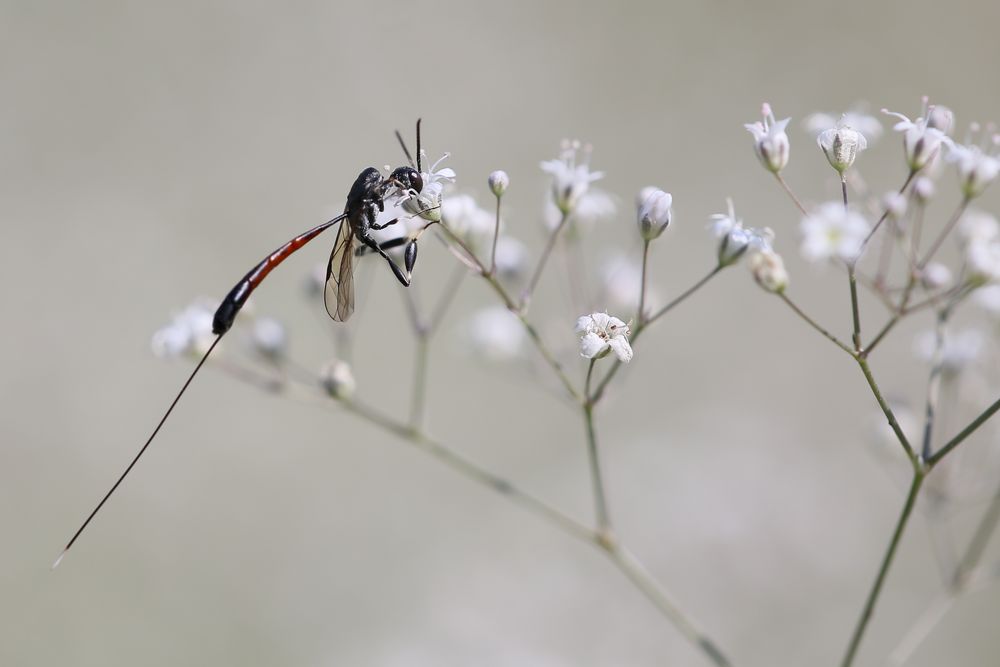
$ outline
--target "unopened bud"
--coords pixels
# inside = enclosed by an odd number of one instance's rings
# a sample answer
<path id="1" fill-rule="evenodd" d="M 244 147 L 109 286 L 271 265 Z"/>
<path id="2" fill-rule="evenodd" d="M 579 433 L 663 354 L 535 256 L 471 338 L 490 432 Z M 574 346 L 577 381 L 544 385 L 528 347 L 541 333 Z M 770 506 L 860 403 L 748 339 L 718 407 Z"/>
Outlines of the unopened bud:
<path id="1" fill-rule="evenodd" d="M 257 351 L 268 358 L 277 359 L 283 356 L 286 351 L 288 340 L 285 328 L 278 320 L 267 317 L 261 317 L 254 320 L 252 335 L 253 344 Z"/>
<path id="2" fill-rule="evenodd" d="M 749 268 L 756 282 L 767 291 L 775 293 L 782 293 L 788 285 L 789 278 L 782 259 L 778 254 L 771 250 L 754 251 L 748 261 Z"/>
<path id="3" fill-rule="evenodd" d="M 935 195 L 935 186 L 933 180 L 927 177 L 921 176 L 916 179 L 913 186 L 913 192 L 915 196 L 920 204 L 925 204 Z"/>
<path id="4" fill-rule="evenodd" d="M 356 389 L 356 382 L 350 366 L 347 362 L 339 360 L 332 360 L 320 370 L 320 382 L 323 389 L 333 398 L 340 400 L 346 400 L 352 397 Z"/>
<path id="5" fill-rule="evenodd" d="M 641 236 L 644 240 L 649 241 L 659 237 L 671 222 L 672 216 L 672 195 L 659 189 L 653 189 L 638 208 L 637 218 Z"/>
<path id="6" fill-rule="evenodd" d="M 509 186 L 510 180 L 508 174 L 504 171 L 498 170 L 492 172 L 488 178 L 489 187 L 496 197 L 501 197 Z"/>

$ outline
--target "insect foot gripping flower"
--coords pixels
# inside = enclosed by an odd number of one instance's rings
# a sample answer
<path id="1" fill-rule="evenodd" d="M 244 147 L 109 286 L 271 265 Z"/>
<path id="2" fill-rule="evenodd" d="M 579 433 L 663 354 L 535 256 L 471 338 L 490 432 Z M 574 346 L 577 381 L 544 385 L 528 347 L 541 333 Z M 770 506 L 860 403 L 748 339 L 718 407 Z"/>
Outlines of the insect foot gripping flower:
<path id="1" fill-rule="evenodd" d="M 900 118 L 893 129 L 903 133 L 903 143 L 906 160 L 909 167 L 914 172 L 920 170 L 937 157 L 951 127 L 953 116 L 946 107 L 927 107 L 925 98 L 925 111 L 926 117 L 919 117 L 913 121 L 899 113 L 883 109 L 883 113 Z"/>
<path id="2" fill-rule="evenodd" d="M 947 157 L 948 161 L 955 163 L 959 174 L 961 188 L 964 196 L 969 200 L 982 194 L 986 187 L 994 181 L 1000 173 L 1000 161 L 995 154 L 989 152 L 991 148 L 995 149 L 1000 140 L 1000 134 L 991 138 L 992 146 L 984 147 L 977 145 L 965 145 L 954 143 L 948 143 L 949 150 Z"/>
<path id="3" fill-rule="evenodd" d="M 581 150 L 581 142 L 575 141 L 563 141 L 560 157 L 556 160 L 542 161 L 541 166 L 542 170 L 552 175 L 552 191 L 553 201 L 563 215 L 570 213 L 589 188 L 591 183 L 598 180 L 604 176 L 603 172 L 591 172 L 589 164 L 590 155 L 592 148 L 588 146 L 583 147 L 583 157 L 578 161 L 577 153 Z"/>
<path id="4" fill-rule="evenodd" d="M 434 163 L 427 172 L 422 172 L 423 188 L 419 194 L 411 190 L 403 195 L 400 204 L 408 213 L 418 216 L 429 222 L 441 222 L 441 203 L 445 183 L 454 183 L 456 175 L 453 169 L 449 168 L 438 169 L 438 165 L 450 156 L 446 153 Z M 423 160 L 426 164 L 426 156 L 422 155 Z"/>
<path id="5" fill-rule="evenodd" d="M 757 284 L 767 291 L 780 294 L 787 288 L 789 280 L 782 258 L 774 250 L 767 249 L 751 252 L 748 262 L 749 268 Z"/>
<path id="6" fill-rule="evenodd" d="M 858 258 L 870 229 L 869 224 L 865 218 L 852 210 L 845 210 L 841 202 L 828 202 L 819 206 L 815 211 L 804 218 L 801 223 L 803 238 L 801 250 L 805 259 L 814 262 L 835 258 L 848 262 L 854 261 Z"/>
<path id="7" fill-rule="evenodd" d="M 350 366 L 347 362 L 335 359 L 324 365 L 320 371 L 319 379 L 321 387 L 325 390 L 330 397 L 340 400 L 348 400 L 353 397 L 356 387 L 356 382 Z"/>
<path id="8" fill-rule="evenodd" d="M 825 154 L 831 166 L 843 176 L 844 172 L 853 165 L 858 152 L 867 149 L 867 141 L 864 135 L 847 124 L 842 119 L 835 127 L 825 130 L 817 136 L 817 143 Z"/>
<path id="9" fill-rule="evenodd" d="M 759 159 L 766 169 L 776 174 L 780 172 L 788 163 L 790 150 L 790 143 L 785 129 L 791 118 L 786 118 L 777 122 L 769 104 L 763 103 L 762 108 L 763 121 L 743 125 L 754 136 L 755 144 L 755 151 Z"/>
<path id="10" fill-rule="evenodd" d="M 659 189 L 652 189 L 644 198 L 638 209 L 637 215 L 640 234 L 645 241 L 650 241 L 658 238 L 669 225 L 672 218 L 672 195 Z"/>
<path id="11" fill-rule="evenodd" d="M 621 320 L 606 313 L 595 313 L 578 318 L 576 326 L 576 333 L 580 335 L 580 355 L 589 359 L 600 359 L 613 351 L 619 360 L 625 363 L 630 362 L 633 356 L 633 352 L 628 340 L 630 333 L 628 325 Z"/>

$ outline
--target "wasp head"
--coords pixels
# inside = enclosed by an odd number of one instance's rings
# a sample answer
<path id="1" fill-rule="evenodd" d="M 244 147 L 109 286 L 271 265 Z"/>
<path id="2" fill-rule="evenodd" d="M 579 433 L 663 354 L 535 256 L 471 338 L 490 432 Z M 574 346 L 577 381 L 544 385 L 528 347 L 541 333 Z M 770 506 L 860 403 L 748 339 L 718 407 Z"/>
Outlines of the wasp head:
<path id="1" fill-rule="evenodd" d="M 423 179 L 420 173 L 412 167 L 406 166 L 395 169 L 391 174 L 389 180 L 397 185 L 402 191 L 411 191 L 415 193 L 420 193 L 423 188 Z"/>

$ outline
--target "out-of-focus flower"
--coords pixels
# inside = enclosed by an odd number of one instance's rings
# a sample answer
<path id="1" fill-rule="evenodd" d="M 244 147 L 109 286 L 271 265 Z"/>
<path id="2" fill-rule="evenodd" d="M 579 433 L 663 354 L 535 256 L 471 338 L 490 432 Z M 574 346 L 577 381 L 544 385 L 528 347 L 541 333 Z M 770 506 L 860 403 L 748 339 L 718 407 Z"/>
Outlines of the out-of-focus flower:
<path id="1" fill-rule="evenodd" d="M 562 214 L 571 213 L 580 199 L 588 190 L 591 183 L 603 177 L 603 172 L 592 172 L 589 165 L 591 150 L 590 145 L 582 147 L 582 155 L 579 160 L 577 155 L 581 150 L 581 142 L 575 141 L 563 141 L 560 158 L 541 162 L 541 168 L 552 176 L 552 200 Z"/>
<path id="2" fill-rule="evenodd" d="M 314 265 L 304 277 L 303 282 L 303 286 L 307 296 L 311 298 L 315 298 L 320 297 L 324 294 L 326 281 L 327 262 L 322 262 Z"/>
<path id="3" fill-rule="evenodd" d="M 589 359 L 599 359 L 613 351 L 621 362 L 628 363 L 633 358 L 633 352 L 628 339 L 630 332 L 628 325 L 621 320 L 606 313 L 592 313 L 594 314 L 579 317 L 574 331 L 580 336 L 580 355 Z"/>
<path id="4" fill-rule="evenodd" d="M 835 258 L 850 262 L 856 260 L 862 249 L 862 245 L 870 230 L 869 224 L 863 216 L 852 210 L 845 210 L 841 202 L 828 202 L 819 206 L 802 220 L 801 225 L 803 240 L 801 251 L 805 259 L 814 262 Z"/>
<path id="5" fill-rule="evenodd" d="M 894 220 L 899 221 L 903 218 L 906 213 L 908 202 L 906 196 L 899 192 L 890 192 L 883 196 L 882 201 L 884 207 L 886 211 Z"/>
<path id="6" fill-rule="evenodd" d="M 278 320 L 268 317 L 259 317 L 254 320 L 252 331 L 252 341 L 255 349 L 265 357 L 276 359 L 282 358 L 287 350 L 288 340 L 286 329 Z"/>
<path id="7" fill-rule="evenodd" d="M 491 244 L 496 224 L 495 214 L 480 207 L 472 196 L 466 194 L 450 195 L 443 203 L 441 207 L 441 218 L 444 224 L 474 250 Z"/>
<path id="8" fill-rule="evenodd" d="M 603 289 L 603 294 L 607 304 L 617 310 L 627 312 L 633 312 L 638 308 L 640 293 L 642 286 L 642 273 L 641 264 L 633 258 L 620 252 L 611 255 L 601 264 L 601 274 Z M 657 299 L 655 291 L 647 285 L 646 304 L 655 303 Z"/>
<path id="9" fill-rule="evenodd" d="M 1000 284 L 994 284 L 985 286 L 978 289 L 973 293 L 973 301 L 993 317 L 1000 317 Z"/>
<path id="10" fill-rule="evenodd" d="M 920 170 L 937 157 L 950 129 L 949 117 L 954 118 L 945 107 L 933 107 L 927 108 L 925 99 L 925 111 L 926 117 L 920 117 L 912 121 L 902 114 L 883 109 L 883 113 L 899 118 L 893 129 L 903 133 L 903 139 L 904 151 L 908 166 L 914 171 Z"/>
<path id="11" fill-rule="evenodd" d="M 763 166 L 773 173 L 779 173 L 788 163 L 790 152 L 790 143 L 785 130 L 791 118 L 786 118 L 777 122 L 769 104 L 763 103 L 762 108 L 763 121 L 743 125 L 753 135 L 755 151 Z"/>
<path id="12" fill-rule="evenodd" d="M 817 140 L 818 145 L 822 149 L 830 164 L 838 173 L 842 174 L 853 165 L 858 152 L 867 149 L 867 141 L 864 135 L 846 123 L 841 119 L 836 126 L 825 130 L 818 135 Z"/>
<path id="13" fill-rule="evenodd" d="M 496 197 L 501 197 L 509 186 L 510 180 L 508 175 L 505 171 L 497 170 L 491 173 L 488 178 L 488 184 L 491 190 Z"/>
<path id="14" fill-rule="evenodd" d="M 1000 159 L 977 145 L 966 145 L 948 142 L 949 149 L 946 160 L 955 164 L 959 175 L 961 190 L 966 197 L 971 199 L 980 195 L 997 177 L 1000 172 Z"/>
<path id="15" fill-rule="evenodd" d="M 982 350 L 985 341 L 982 333 L 974 329 L 968 329 L 952 335 L 946 335 L 941 346 L 941 359 L 942 371 L 948 374 L 956 374 L 960 372 L 976 360 Z M 925 331 L 917 336 L 914 343 L 914 351 L 917 356 L 925 361 L 933 361 L 938 345 L 937 336 L 934 331 Z"/>
<path id="16" fill-rule="evenodd" d="M 1000 237 L 1000 221 L 990 213 L 977 209 L 969 209 L 963 214 L 958 226 L 958 233 L 963 244 L 967 244 L 980 241 L 991 241 Z"/>
<path id="17" fill-rule="evenodd" d="M 768 228 L 747 228 L 743 226 L 742 220 L 736 217 L 732 198 L 727 198 L 728 211 L 724 214 L 714 214 L 710 216 L 709 228 L 712 234 L 721 240 L 717 252 L 718 261 L 723 266 L 727 266 L 737 261 L 749 249 L 759 251 L 770 250 L 773 237 L 773 232 Z"/>
<path id="18" fill-rule="evenodd" d="M 213 317 L 218 304 L 207 299 L 198 299 L 173 318 L 170 323 L 156 331 L 152 337 L 151 346 L 155 356 L 168 359 L 188 355 L 203 356 L 216 337 L 212 329 Z"/>
<path id="19" fill-rule="evenodd" d="M 637 215 L 640 234 L 645 241 L 650 241 L 658 238 L 669 225 L 672 218 L 672 195 L 660 189 L 653 189 L 645 198 L 638 208 Z"/>
<path id="20" fill-rule="evenodd" d="M 526 341 L 525 329 L 519 319 L 506 308 L 501 306 L 492 306 L 480 310 L 473 315 L 467 326 L 467 334 L 474 350 L 488 360 L 498 362 L 508 361 L 521 357 Z"/>
<path id="21" fill-rule="evenodd" d="M 805 118 L 804 124 L 806 129 L 817 136 L 824 131 L 841 123 L 855 129 L 865 136 L 870 141 L 875 143 L 884 131 L 879 120 L 866 112 L 862 105 L 857 105 L 841 115 L 830 113 L 816 112 Z"/>
<path id="22" fill-rule="evenodd" d="M 402 196 L 400 203 L 404 210 L 411 214 L 417 215 L 427 221 L 432 222 L 439 222 L 441 218 L 441 206 L 445 183 L 454 183 L 456 176 L 455 171 L 450 168 L 437 169 L 441 162 L 448 158 L 450 154 L 446 153 L 434 163 L 426 172 L 421 172 L 423 187 L 420 193 L 408 192 Z M 425 153 L 421 156 L 425 158 Z"/>
<path id="23" fill-rule="evenodd" d="M 497 241 L 496 252 L 496 268 L 499 275 L 504 279 L 515 280 L 522 276 L 527 267 L 528 259 L 528 250 L 524 243 L 512 236 L 500 236 Z"/>
<path id="24" fill-rule="evenodd" d="M 340 400 L 349 400 L 354 394 L 356 390 L 356 382 L 350 364 L 345 361 L 334 359 L 323 366 L 320 371 L 320 384 L 330 397 Z"/>
<path id="25" fill-rule="evenodd" d="M 965 249 L 965 257 L 970 275 L 973 279 L 983 282 L 1000 282 L 1000 238 L 995 238 L 991 240 L 979 239 L 968 243 Z"/>
<path id="26" fill-rule="evenodd" d="M 913 191 L 919 203 L 925 204 L 935 195 L 935 186 L 932 179 L 924 176 L 920 176 L 915 181 L 913 187 Z"/>
<path id="27" fill-rule="evenodd" d="M 755 280 L 761 287 L 770 292 L 781 293 L 787 288 L 789 277 L 781 257 L 770 248 L 758 251 L 751 252 L 748 261 L 748 266 Z"/>
<path id="28" fill-rule="evenodd" d="M 937 262 L 933 262 L 926 265 L 920 273 L 921 284 L 928 290 L 936 290 L 942 288 L 951 284 L 953 278 L 951 270 L 943 264 Z"/>

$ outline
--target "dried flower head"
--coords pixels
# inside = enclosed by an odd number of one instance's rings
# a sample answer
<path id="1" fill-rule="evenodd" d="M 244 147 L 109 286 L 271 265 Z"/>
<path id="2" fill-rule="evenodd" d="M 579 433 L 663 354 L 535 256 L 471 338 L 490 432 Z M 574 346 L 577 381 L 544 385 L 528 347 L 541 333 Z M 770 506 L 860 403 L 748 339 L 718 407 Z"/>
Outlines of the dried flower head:
<path id="1" fill-rule="evenodd" d="M 838 173 L 842 174 L 853 165 L 858 152 L 867 149 L 867 141 L 864 135 L 847 124 L 841 119 L 836 126 L 828 129 L 819 134 L 817 138 L 817 143 L 826 156 L 830 164 Z"/>
<path id="2" fill-rule="evenodd" d="M 748 261 L 748 266 L 757 284 L 769 292 L 781 293 L 787 288 L 789 277 L 781 257 L 770 248 L 750 253 Z"/>

